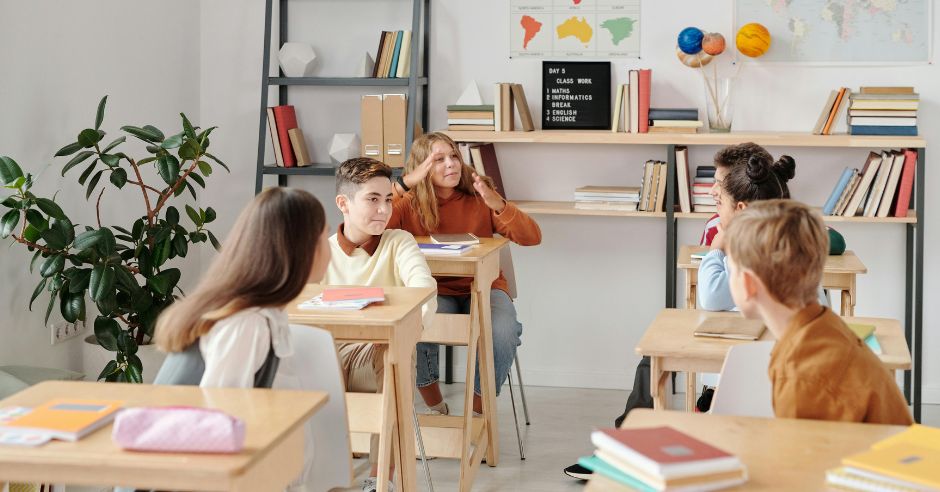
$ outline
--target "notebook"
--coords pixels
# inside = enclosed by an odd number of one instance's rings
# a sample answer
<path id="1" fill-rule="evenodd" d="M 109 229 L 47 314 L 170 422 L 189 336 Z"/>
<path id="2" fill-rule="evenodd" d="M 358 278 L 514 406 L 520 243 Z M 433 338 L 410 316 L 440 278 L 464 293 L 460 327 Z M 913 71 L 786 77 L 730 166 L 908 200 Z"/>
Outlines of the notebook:
<path id="1" fill-rule="evenodd" d="M 875 329 L 874 325 L 867 324 L 853 323 L 847 323 L 848 328 L 856 335 L 859 339 L 864 340 L 874 333 Z"/>
<path id="2" fill-rule="evenodd" d="M 627 429 L 601 429 L 594 431 L 591 435 L 592 442 L 598 449 L 606 452 L 641 469 L 645 472 L 669 479 L 729 471 L 744 468 L 737 457 L 670 427 L 662 427 Z"/>
<path id="3" fill-rule="evenodd" d="M 462 233 L 458 234 L 431 234 L 431 239 L 434 244 L 448 244 L 471 245 L 479 244 L 480 242 L 478 237 L 471 233 Z"/>
<path id="4" fill-rule="evenodd" d="M 645 472 L 640 468 L 625 461 L 608 452 L 598 449 L 595 453 L 595 457 L 611 467 L 660 491 L 667 490 L 714 490 L 724 488 L 743 483 L 747 480 L 747 472 L 745 468 L 741 468 L 713 473 L 668 479 Z"/>
<path id="5" fill-rule="evenodd" d="M 377 287 L 356 287 L 352 288 L 331 288 L 325 289 L 322 293 L 322 300 L 327 303 L 341 301 L 357 301 L 382 302 L 385 300 L 384 289 Z"/>
<path id="6" fill-rule="evenodd" d="M 871 492 L 919 492 L 926 489 L 906 482 L 895 480 L 873 473 L 869 473 L 844 467 L 839 467 L 826 472 L 826 480 L 827 484 L 832 485 L 841 490 L 842 489 Z"/>
<path id="7" fill-rule="evenodd" d="M 437 244 L 419 243 L 419 248 L 422 253 L 429 256 L 454 256 L 464 254 L 472 248 L 472 245 L 460 244 Z"/>
<path id="8" fill-rule="evenodd" d="M 766 328 L 761 320 L 754 320 L 738 317 L 709 317 L 701 322 L 694 332 L 694 336 L 743 340 L 758 340 Z"/>
<path id="9" fill-rule="evenodd" d="M 34 408 L 28 412 L 8 420 L 0 425 L 0 433 L 19 432 L 31 434 L 44 434 L 60 440 L 75 441 L 110 422 L 124 403 L 120 401 L 91 400 L 73 399 L 54 399 Z"/>
<path id="10" fill-rule="evenodd" d="M 895 443 L 886 446 L 847 457 L 842 460 L 842 465 L 854 473 L 857 471 L 874 473 L 885 478 L 907 482 L 915 486 L 940 488 L 940 449 L 909 443 Z"/>

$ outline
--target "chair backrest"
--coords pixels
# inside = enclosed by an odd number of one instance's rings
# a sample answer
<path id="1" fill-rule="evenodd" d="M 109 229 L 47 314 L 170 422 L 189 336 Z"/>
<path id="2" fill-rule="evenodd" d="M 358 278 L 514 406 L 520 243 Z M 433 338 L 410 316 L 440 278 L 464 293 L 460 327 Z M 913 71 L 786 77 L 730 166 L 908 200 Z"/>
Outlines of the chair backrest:
<path id="1" fill-rule="evenodd" d="M 710 411 L 715 414 L 760 417 L 773 417 L 772 396 L 772 387 L 768 374 L 770 355 L 775 341 L 762 341 L 736 345 L 729 350 L 723 365 L 718 387 L 715 392 Z"/>
<path id="2" fill-rule="evenodd" d="M 353 479 L 353 473 L 345 395 L 345 388 L 333 337 L 328 331 L 308 326 L 290 325 L 291 344 L 294 356 L 282 358 L 273 388 L 324 391 L 329 394 L 329 401 L 305 423 L 304 469 L 301 475 L 292 485 L 289 490 L 293 492 L 316 492 L 349 487 Z"/>
<path id="3" fill-rule="evenodd" d="M 516 282 L 510 246 L 508 245 L 500 250 L 500 268 L 507 282 L 510 297 L 513 299 L 517 298 Z"/>

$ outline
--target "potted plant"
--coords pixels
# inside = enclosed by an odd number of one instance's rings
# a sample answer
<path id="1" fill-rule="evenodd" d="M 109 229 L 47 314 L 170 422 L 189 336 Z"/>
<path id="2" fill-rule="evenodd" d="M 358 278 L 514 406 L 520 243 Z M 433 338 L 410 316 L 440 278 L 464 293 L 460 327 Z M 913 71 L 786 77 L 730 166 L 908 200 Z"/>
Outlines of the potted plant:
<path id="1" fill-rule="evenodd" d="M 0 202 L 7 210 L 0 218 L 0 238 L 10 237 L 34 253 L 28 269 L 37 270 L 41 278 L 30 299 L 29 308 L 45 292 L 49 293 L 45 323 L 57 305 L 63 318 L 72 323 L 86 318 L 86 299 L 94 303 L 98 313 L 94 321 L 94 338 L 100 346 L 113 353 L 113 358 L 100 372 L 98 380 L 141 383 L 144 369 L 137 348 L 150 342 L 159 313 L 174 301 L 181 275 L 180 269 L 170 266 L 171 260 L 187 256 L 190 244 L 209 242 L 218 250 L 219 242 L 205 226 L 217 218 L 213 208 L 194 208 L 186 204 L 184 210 L 192 226 L 181 220 L 180 210 L 169 203 L 187 191 L 196 199 L 194 184 L 203 187 L 215 164 L 229 170 L 221 161 L 208 152 L 212 128 L 202 129 L 193 126 L 181 112 L 182 131 L 169 136 L 151 125 L 120 127 L 123 132 L 144 142 L 149 155 L 138 160 L 118 150 L 128 137 L 122 136 L 103 146 L 105 133 L 101 128 L 107 100 L 107 95 L 99 103 L 94 127 L 82 130 L 75 141 L 61 148 L 55 157 L 72 156 L 62 168 L 62 175 L 79 166 L 84 166 L 77 182 L 86 188 L 86 201 L 95 197 L 97 223 L 93 225 L 75 225 L 55 199 L 37 196 L 32 192 L 33 176 L 24 173 L 13 159 L 0 155 L 0 182 L 14 193 Z M 139 188 L 145 213 L 126 227 L 101 225 L 101 199 L 109 184 L 118 189 L 128 187 Z M 141 170 L 146 166 L 154 166 L 163 183 L 153 186 L 144 181 Z"/>

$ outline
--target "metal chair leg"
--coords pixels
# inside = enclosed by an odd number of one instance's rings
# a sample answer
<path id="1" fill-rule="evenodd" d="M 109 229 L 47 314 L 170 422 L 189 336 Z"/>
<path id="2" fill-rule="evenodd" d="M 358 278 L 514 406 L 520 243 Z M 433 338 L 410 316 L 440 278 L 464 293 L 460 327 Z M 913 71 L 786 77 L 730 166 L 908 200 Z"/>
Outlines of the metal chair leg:
<path id="1" fill-rule="evenodd" d="M 523 380 L 521 375 L 521 371 L 518 354 L 518 350 L 515 355 L 514 364 L 516 369 L 522 402 L 526 426 L 530 425 L 530 421 L 525 393 Z"/>
<path id="2" fill-rule="evenodd" d="M 522 442 L 516 408 L 512 382 L 511 373 L 506 375 L 509 383 L 510 397 L 513 411 L 514 421 L 520 455 L 521 460 L 525 460 L 525 455 L 523 442 Z"/>
<path id="3" fill-rule="evenodd" d="M 413 414 L 414 424 L 419 453 L 424 468 L 425 478 L 429 492 L 433 492 L 434 490 L 431 478 L 428 462 L 426 455 L 423 439 L 416 411 L 413 407 Z"/>

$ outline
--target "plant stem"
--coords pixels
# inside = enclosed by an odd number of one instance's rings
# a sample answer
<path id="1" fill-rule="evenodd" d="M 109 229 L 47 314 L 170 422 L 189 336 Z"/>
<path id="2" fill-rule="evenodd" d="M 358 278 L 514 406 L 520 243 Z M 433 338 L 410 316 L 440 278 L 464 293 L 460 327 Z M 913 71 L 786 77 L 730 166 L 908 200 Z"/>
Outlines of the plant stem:
<path id="1" fill-rule="evenodd" d="M 138 181 L 134 183 L 139 185 L 141 189 L 144 198 L 147 211 L 148 226 L 153 227 L 154 214 L 147 192 L 147 188 L 152 188 L 144 184 L 138 165 L 133 159 L 127 158 L 133 168 Z"/>
<path id="2" fill-rule="evenodd" d="M 143 183 L 131 180 L 128 180 L 127 183 L 143 186 L 145 188 L 155 193 L 160 194 L 161 194 L 161 190 L 159 190 Z"/>
<path id="3" fill-rule="evenodd" d="M 103 187 L 96 202 L 96 212 L 97 224 L 100 229 L 102 227 L 101 223 L 100 212 L 100 205 L 103 194 L 105 190 Z"/>
<path id="4" fill-rule="evenodd" d="M 168 189 L 166 193 L 162 194 L 154 211 L 154 213 L 158 213 L 167 200 L 173 196 L 177 190 L 184 182 L 187 177 L 197 168 L 201 155 L 197 155 L 193 160 L 192 164 L 182 175 L 173 186 Z"/>

